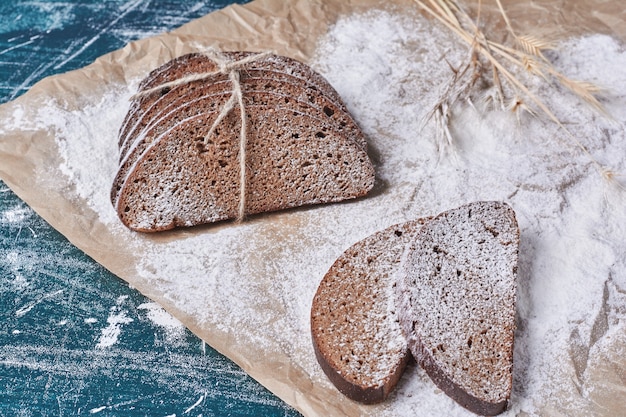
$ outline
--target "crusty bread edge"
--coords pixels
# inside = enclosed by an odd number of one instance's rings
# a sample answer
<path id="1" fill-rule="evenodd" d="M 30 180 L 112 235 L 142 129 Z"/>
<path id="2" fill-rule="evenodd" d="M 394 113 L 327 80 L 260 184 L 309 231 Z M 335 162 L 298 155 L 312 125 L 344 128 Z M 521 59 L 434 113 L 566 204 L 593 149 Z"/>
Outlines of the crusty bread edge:
<path id="1" fill-rule="evenodd" d="M 342 394 L 355 401 L 365 404 L 374 404 L 382 402 L 387 399 L 389 395 L 395 388 L 409 363 L 413 358 L 408 346 L 395 372 L 389 376 L 381 386 L 376 388 L 371 387 L 364 388 L 345 379 L 326 359 L 318 343 L 318 339 L 312 327 L 311 330 L 311 336 L 315 355 L 320 366 L 329 379 Z M 368 240 L 374 236 L 388 232 L 394 229 L 402 229 L 406 227 L 414 227 L 418 230 L 432 218 L 430 217 L 423 217 L 405 222 L 392 225 L 384 229 L 378 231 L 355 243 L 340 256 L 325 275 L 321 282 L 325 280 L 329 274 L 333 273 L 336 262 L 340 259 L 348 252 L 364 241 Z M 315 305 L 317 298 L 317 291 L 311 309 L 311 313 L 316 310 Z"/>
<path id="2" fill-rule="evenodd" d="M 497 403 L 488 402 L 477 398 L 468 393 L 462 388 L 450 379 L 446 375 L 437 364 L 431 355 L 421 342 L 418 335 L 414 334 L 413 342 L 411 351 L 417 363 L 427 374 L 436 386 L 442 390 L 449 397 L 468 410 L 479 415 L 486 416 L 495 416 L 505 411 L 508 405 L 509 398 Z"/>
<path id="3" fill-rule="evenodd" d="M 352 400 L 365 404 L 374 404 L 382 402 L 386 399 L 396 386 L 403 374 L 411 358 L 411 354 L 408 348 L 395 372 L 388 377 L 384 384 L 378 387 L 370 387 L 364 388 L 347 380 L 336 370 L 330 365 L 320 350 L 317 340 L 312 334 L 314 352 L 318 362 L 323 371 L 336 388 L 344 395 Z"/>

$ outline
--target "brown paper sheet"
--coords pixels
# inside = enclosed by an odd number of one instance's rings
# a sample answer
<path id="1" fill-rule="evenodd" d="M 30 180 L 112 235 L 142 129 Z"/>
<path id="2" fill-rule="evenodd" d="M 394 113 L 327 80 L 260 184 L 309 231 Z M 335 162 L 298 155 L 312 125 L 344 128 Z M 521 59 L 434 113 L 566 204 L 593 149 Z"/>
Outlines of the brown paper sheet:
<path id="1" fill-rule="evenodd" d="M 122 240 L 106 226 L 84 201 L 77 201 L 71 184 L 65 179 L 45 180 L 45 172 L 57 173 L 62 161 L 57 148 L 54 131 L 43 126 L 30 130 L 5 131 L 0 139 L 0 175 L 11 189 L 74 244 L 114 273 L 160 304 L 206 342 L 233 360 L 252 376 L 306 416 L 347 415 L 376 415 L 390 405 L 364 406 L 347 400 L 326 381 L 322 383 L 299 365 L 299 358 L 279 349 L 267 351 L 253 343 L 242 345 L 236 329 L 227 329 L 202 321 L 179 308 L 176 300 L 169 298 L 135 273 L 143 253 L 135 251 L 138 242 Z M 193 51 L 196 43 L 237 50 L 271 50 L 306 62 L 311 58 L 318 38 L 341 16 L 374 8 L 416 9 L 415 3 L 404 1 L 389 2 L 372 0 L 316 0 L 258 0 L 244 6 L 235 5 L 192 22 L 173 32 L 131 43 L 121 50 L 105 55 L 86 68 L 43 80 L 22 97 L 0 107 L 0 120 L 10 120 L 17 108 L 24 110 L 23 119 L 35 118 L 37 109 L 53 97 L 68 111 L 77 111 L 98 101 L 103 94 L 137 80 L 159 65 L 174 57 Z M 503 2 L 516 27 L 548 34 L 557 39 L 572 34 L 600 32 L 609 33 L 626 41 L 626 13 L 620 1 L 598 0 L 567 1 L 563 0 L 510 1 Z M 622 362 L 606 353 L 590 377 L 599 388 L 590 395 L 589 409 L 580 412 L 618 415 L 623 404 L 625 387 Z M 204 227 L 137 238 L 166 243 L 208 231 Z M 293 220 L 288 216 L 272 216 L 268 231 L 281 234 L 281 227 Z M 543 408 L 545 415 L 561 412 L 557 406 L 546 404 Z M 614 339 L 617 353 L 624 337 L 621 342 Z M 269 221 L 262 218 L 254 222 Z"/>

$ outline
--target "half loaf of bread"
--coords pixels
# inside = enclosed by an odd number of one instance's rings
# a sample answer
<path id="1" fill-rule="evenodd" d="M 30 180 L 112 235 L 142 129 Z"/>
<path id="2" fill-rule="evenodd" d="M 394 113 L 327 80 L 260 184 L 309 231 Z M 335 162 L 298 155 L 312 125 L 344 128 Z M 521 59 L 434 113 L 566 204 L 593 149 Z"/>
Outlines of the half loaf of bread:
<path id="1" fill-rule="evenodd" d="M 374 185 L 374 170 L 367 154 L 365 137 L 330 84 L 306 65 L 286 57 L 267 55 L 236 67 L 246 120 L 243 124 L 239 106 L 224 115 L 223 111 L 235 87 L 228 73 L 219 72 L 219 63 L 203 54 L 191 54 L 173 60 L 152 72 L 140 85 L 140 91 L 152 91 L 134 99 L 120 131 L 120 165 L 111 190 L 111 200 L 122 222 L 133 230 L 150 232 L 235 218 L 241 215 L 240 203 L 246 215 L 308 205 L 341 201 L 365 195 Z M 162 84 L 203 73 L 203 78 L 159 89 Z M 251 53 L 233 52 L 220 55 L 231 62 L 248 57 Z M 245 143 L 245 154 L 240 155 L 241 143 Z M 245 126 L 245 141 L 242 142 L 242 126 Z M 245 170 L 242 183 L 242 165 Z M 217 119 L 219 123 L 210 131 Z"/>
<path id="2" fill-rule="evenodd" d="M 398 283 L 398 312 L 400 323 L 412 354 L 438 387 L 468 410 L 481 415 L 495 415 L 505 410 L 511 393 L 515 318 L 516 280 L 518 257 L 519 231 L 514 212 L 507 204 L 499 202 L 476 202 L 442 213 L 431 220 L 421 228 L 407 253 Z"/>
<path id="3" fill-rule="evenodd" d="M 322 280 L 314 297 L 311 310 L 311 330 L 314 349 L 317 359 L 326 375 L 341 392 L 353 400 L 365 403 L 376 403 L 385 400 L 398 382 L 410 358 L 410 354 L 395 311 L 394 291 L 395 281 L 405 246 L 414 239 L 424 220 L 415 220 L 380 231 L 355 244 L 344 252 L 335 262 Z"/>

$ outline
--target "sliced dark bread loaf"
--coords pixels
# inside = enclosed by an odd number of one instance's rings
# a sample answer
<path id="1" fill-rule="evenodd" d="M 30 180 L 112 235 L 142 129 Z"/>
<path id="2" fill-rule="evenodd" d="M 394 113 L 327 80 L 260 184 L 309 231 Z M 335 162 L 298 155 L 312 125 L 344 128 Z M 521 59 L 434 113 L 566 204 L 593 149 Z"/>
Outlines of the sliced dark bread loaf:
<path id="1" fill-rule="evenodd" d="M 215 117 L 215 113 L 193 117 L 177 124 L 152 141 L 129 168 L 120 188 L 115 206 L 122 222 L 130 228 L 139 231 L 158 231 L 180 226 L 189 226 L 238 217 L 240 183 L 239 158 L 239 135 L 241 123 L 239 111 L 233 111 L 224 119 L 205 145 L 204 140 Z M 263 111 L 249 110 L 248 115 L 246 158 L 246 185 L 245 214 L 251 214 L 305 205 L 339 201 L 365 195 L 374 184 L 374 171 L 368 156 L 356 142 L 329 129 L 318 120 L 289 108 L 265 106 Z"/>
<path id="2" fill-rule="evenodd" d="M 211 125 L 232 93 L 227 92 L 210 96 L 208 100 L 204 102 L 204 106 L 196 105 L 199 100 L 191 100 L 181 113 L 174 112 L 165 114 L 164 116 L 150 122 L 141 133 L 123 152 L 120 156 L 120 164 L 118 170 L 114 179 L 111 191 L 111 200 L 114 206 L 117 206 L 118 199 L 123 185 L 138 159 L 142 157 L 145 153 L 147 148 L 157 141 L 162 140 L 172 133 L 172 130 L 195 117 L 202 116 L 209 117 Z M 194 139 L 198 146 L 204 146 L 204 140 L 198 137 Z"/>
<path id="3" fill-rule="evenodd" d="M 307 65 L 291 58 L 279 55 L 271 55 L 244 65 L 243 71 L 259 70 L 263 71 L 268 70 L 283 73 L 299 80 L 304 84 L 320 90 L 321 94 L 328 96 L 338 103 L 342 103 L 342 99 L 324 77 L 313 70 Z M 171 60 L 153 71 L 140 83 L 138 91 L 156 87 L 166 82 L 178 79 L 189 74 L 205 72 L 209 72 L 215 69 L 215 64 L 207 55 L 200 53 L 191 53 Z M 220 53 L 229 60 L 236 61 L 255 54 L 254 52 L 240 51 L 224 51 Z M 229 77 L 220 74 L 215 77 L 225 79 Z"/>
<path id="4" fill-rule="evenodd" d="M 127 179 L 129 171 L 136 161 L 157 138 L 163 138 L 163 132 L 169 132 L 172 127 L 180 125 L 182 121 L 201 115 L 210 116 L 214 119 L 230 96 L 229 91 L 190 100 L 175 106 L 170 111 L 149 124 L 142 133 L 125 152 L 113 184 L 111 195 L 112 202 L 116 206 L 123 182 Z M 366 140 L 356 125 L 351 128 L 338 126 L 333 119 L 329 118 L 323 110 L 312 107 L 307 103 L 295 100 L 291 96 L 272 92 L 253 92 L 244 92 L 244 101 L 248 118 L 257 118 L 259 114 L 265 112 L 267 108 L 275 108 L 289 106 L 294 114 L 305 114 L 317 120 L 319 128 L 326 132 L 333 132 L 338 137 L 357 138 L 356 144 Z"/>
<path id="5" fill-rule="evenodd" d="M 396 277 L 404 249 L 416 236 L 424 221 L 420 219 L 391 227 L 376 233 L 350 247 L 335 262 L 322 280 L 314 297 L 311 310 L 311 332 L 316 357 L 326 375 L 342 393 L 354 400 L 365 403 L 376 403 L 385 400 L 398 382 L 410 357 L 409 351 L 395 312 L 394 291 Z"/>
<path id="6" fill-rule="evenodd" d="M 505 410 L 511 393 L 515 320 L 516 280 L 518 256 L 519 232 L 514 212 L 507 204 L 499 202 L 476 202 L 440 214 L 422 227 L 407 253 L 398 284 L 398 315 L 412 354 L 438 387 L 468 410 L 481 415 L 495 415 Z"/>
<path id="7" fill-rule="evenodd" d="M 228 77 L 222 74 L 217 74 L 205 80 L 187 84 L 164 89 L 157 94 L 143 97 L 134 101 L 124 123 L 121 128 L 119 137 L 121 142 L 130 134 L 132 129 L 137 129 L 134 125 L 148 111 L 155 112 L 154 107 L 171 102 L 171 97 L 175 95 L 180 96 L 192 92 L 199 85 L 209 83 L 215 86 L 221 86 L 228 91 L 232 90 Z M 320 87 L 280 70 L 285 70 L 284 66 L 274 69 L 256 69 L 246 68 L 241 73 L 241 81 L 248 83 L 247 79 L 261 80 L 265 79 L 277 81 L 299 87 L 305 93 L 300 95 L 303 100 L 312 100 L 323 97 L 330 101 L 334 106 L 338 107 L 340 112 L 348 113 L 343 103 L 336 92 L 330 85 Z M 194 72 L 183 75 L 214 71 L 215 67 L 211 60 L 205 59 L 197 63 Z M 255 64 L 251 62 L 248 66 Z M 166 94 L 170 96 L 165 98 Z"/>
<path id="8" fill-rule="evenodd" d="M 191 54 L 171 61 L 153 72 L 140 84 L 140 91 L 157 87 L 150 94 L 135 98 L 120 131 L 120 166 L 111 191 L 111 200 L 124 224 L 134 230 L 155 231 L 240 217 L 239 203 L 244 202 L 245 215 L 305 205 L 339 201 L 364 195 L 373 187 L 374 171 L 367 155 L 365 138 L 330 84 L 306 65 L 285 57 L 265 55 L 238 68 L 247 125 L 245 155 L 239 159 L 242 121 L 238 104 L 220 123 L 209 138 L 207 134 L 233 92 L 233 84 L 224 73 L 158 90 L 161 84 L 192 74 L 212 72 L 218 65 L 205 55 Z M 249 56 L 248 52 L 229 52 L 222 55 L 233 61 Z M 242 185 L 240 167 L 243 162 L 246 167 L 246 181 Z M 238 195 L 243 189 L 245 198 Z"/>
<path id="9" fill-rule="evenodd" d="M 315 90 L 306 88 L 302 83 L 295 84 L 293 77 L 282 74 L 277 75 L 268 71 L 254 71 L 259 76 L 252 76 L 253 71 L 247 70 L 241 74 L 241 87 L 245 94 L 253 92 L 270 92 L 283 95 L 287 103 L 292 100 L 307 104 L 315 108 L 316 112 L 335 123 L 338 129 L 352 130 L 350 134 L 366 149 L 367 145 L 360 129 L 350 115 L 338 104 Z M 123 158 L 125 152 L 132 142 L 142 135 L 149 124 L 160 118 L 166 117 L 167 114 L 198 100 L 216 94 L 231 93 L 233 87 L 229 80 L 210 81 L 202 80 L 176 87 L 161 96 L 148 107 L 142 111 L 141 115 L 134 118 L 132 124 L 120 134 L 120 158 Z"/>

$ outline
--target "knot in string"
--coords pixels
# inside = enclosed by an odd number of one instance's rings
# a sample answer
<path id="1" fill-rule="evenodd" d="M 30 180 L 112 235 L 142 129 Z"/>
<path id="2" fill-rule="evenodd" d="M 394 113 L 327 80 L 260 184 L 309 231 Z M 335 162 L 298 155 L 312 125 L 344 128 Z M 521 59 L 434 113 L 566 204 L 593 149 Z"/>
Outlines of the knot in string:
<path id="1" fill-rule="evenodd" d="M 217 65 L 218 69 L 213 71 L 193 74 L 174 80 L 140 92 L 130 98 L 134 99 L 149 95 L 167 88 L 171 88 L 197 81 L 204 80 L 220 74 L 227 75 L 232 85 L 231 96 L 226 102 L 204 138 L 205 145 L 207 145 L 211 137 L 220 123 L 225 119 L 235 106 L 239 106 L 241 119 L 239 143 L 239 161 L 240 179 L 238 213 L 236 221 L 240 222 L 245 217 L 246 195 L 246 158 L 247 136 L 247 119 L 240 80 L 240 69 L 247 64 L 265 58 L 273 53 L 268 51 L 250 55 L 239 60 L 231 60 L 215 49 L 211 49 L 203 53 Z"/>

